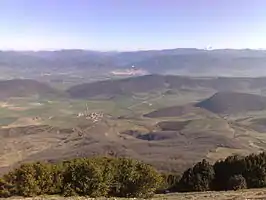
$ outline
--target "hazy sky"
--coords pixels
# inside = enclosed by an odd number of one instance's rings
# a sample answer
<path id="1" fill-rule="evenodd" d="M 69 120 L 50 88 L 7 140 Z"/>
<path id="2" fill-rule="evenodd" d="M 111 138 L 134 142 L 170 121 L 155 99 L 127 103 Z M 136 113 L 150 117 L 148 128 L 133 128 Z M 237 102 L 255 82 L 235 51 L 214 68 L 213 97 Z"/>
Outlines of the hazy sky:
<path id="1" fill-rule="evenodd" d="M 266 48 L 266 0 L 0 0 L 0 49 L 44 49 L 77 48 L 101 50 L 125 50 L 148 49 L 174 48 L 189 47 L 204 48 L 210 44 L 213 48 Z"/>

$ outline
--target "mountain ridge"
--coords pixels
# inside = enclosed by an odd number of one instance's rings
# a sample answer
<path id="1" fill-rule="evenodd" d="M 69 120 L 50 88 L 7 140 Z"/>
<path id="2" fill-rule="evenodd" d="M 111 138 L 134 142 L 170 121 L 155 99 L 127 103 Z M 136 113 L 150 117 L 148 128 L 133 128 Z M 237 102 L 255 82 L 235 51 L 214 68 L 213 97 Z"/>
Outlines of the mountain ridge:
<path id="1" fill-rule="evenodd" d="M 266 50 L 239 49 L 226 49 L 208 50 L 192 48 L 177 48 L 175 49 L 151 50 L 134 51 L 104 52 L 98 51 L 77 49 L 67 50 L 43 51 L 0 51 L 0 69 L 3 68 L 9 67 L 20 70 L 29 69 L 33 69 L 40 72 L 43 70 L 67 70 L 77 69 L 82 70 L 97 69 L 101 68 L 108 72 L 113 69 L 127 69 L 133 66 L 141 69 L 146 70 L 150 73 L 173 74 L 188 75 L 201 75 L 199 76 L 209 75 L 214 76 L 218 74 L 229 75 L 234 75 L 238 74 L 246 76 L 257 76 L 266 75 L 266 70 L 261 70 L 264 68 L 266 61 Z"/>
<path id="2" fill-rule="evenodd" d="M 214 113 L 223 114 L 233 114 L 247 112 L 252 111 L 256 111 L 265 110 L 266 108 L 266 97 L 257 95 L 244 93 L 234 92 L 218 92 L 209 98 L 204 100 L 200 102 L 195 105 L 197 107 L 203 108 L 210 111 Z"/>
<path id="3" fill-rule="evenodd" d="M 123 94 L 126 95 L 130 95 L 135 93 L 148 92 L 162 90 L 174 90 L 187 89 L 208 90 L 214 93 L 218 91 L 246 91 L 244 92 L 261 89 L 261 91 L 266 89 L 266 77 L 260 78 L 245 78 L 241 77 L 237 78 L 225 77 L 205 77 L 207 78 L 198 77 L 178 76 L 151 74 L 153 75 L 149 75 L 113 80 L 108 80 L 89 83 L 79 84 L 69 88 L 66 92 L 73 98 L 90 98 L 100 96 L 114 96 Z"/>
<path id="4" fill-rule="evenodd" d="M 37 95 L 41 97 L 57 96 L 61 96 L 64 92 L 57 90 L 53 88 L 47 84 L 30 79 L 14 79 L 10 80 L 0 80 L 0 99 L 6 99 L 12 97 L 28 97 L 33 95 Z"/>

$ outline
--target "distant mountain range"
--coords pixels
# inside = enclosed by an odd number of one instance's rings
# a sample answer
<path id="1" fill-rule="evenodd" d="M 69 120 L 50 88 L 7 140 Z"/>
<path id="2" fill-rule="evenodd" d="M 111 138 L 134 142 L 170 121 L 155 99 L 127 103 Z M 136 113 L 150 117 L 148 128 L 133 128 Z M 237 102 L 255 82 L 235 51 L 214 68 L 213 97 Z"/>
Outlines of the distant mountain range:
<path id="1" fill-rule="evenodd" d="M 146 70 L 150 73 L 183 75 L 204 76 L 262 76 L 266 75 L 266 50 L 255 50 L 245 49 L 239 50 L 229 49 L 211 50 L 195 49 L 191 48 L 185 49 L 181 48 L 179 49 L 155 50 L 145 51 L 123 52 L 103 52 L 84 50 L 71 50 L 49 51 L 0 51 L 0 69 L 7 69 L 26 70 L 30 73 L 39 72 L 51 72 L 55 73 L 57 71 L 64 72 L 74 70 L 82 70 L 80 71 L 92 70 L 108 72 L 119 69 L 129 69 L 133 66 L 138 69 Z"/>

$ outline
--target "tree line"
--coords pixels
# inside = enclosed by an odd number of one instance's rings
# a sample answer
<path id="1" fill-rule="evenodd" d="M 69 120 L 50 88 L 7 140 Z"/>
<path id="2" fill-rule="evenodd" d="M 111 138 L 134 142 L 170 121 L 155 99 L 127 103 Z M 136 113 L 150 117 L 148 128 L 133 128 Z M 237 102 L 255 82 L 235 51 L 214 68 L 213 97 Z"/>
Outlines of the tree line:
<path id="1" fill-rule="evenodd" d="M 217 161 L 213 166 L 205 160 L 199 162 L 191 168 L 187 169 L 183 174 L 181 178 L 176 185 L 175 191 L 184 192 L 199 191 L 218 190 L 216 191 L 225 190 L 233 190 L 249 188 L 259 188 L 266 187 L 266 153 L 264 152 L 259 154 L 252 154 L 244 157 L 244 156 L 235 155 L 227 157 L 226 159 Z"/>
<path id="2" fill-rule="evenodd" d="M 266 187 L 266 152 L 258 154 L 252 154 L 246 157 L 234 155 L 218 161 L 213 164 L 211 164 L 205 160 L 197 163 L 192 167 L 188 169 L 180 176 L 172 174 L 161 173 L 149 165 L 133 159 L 125 158 L 111 158 L 107 157 L 81 158 L 65 161 L 58 163 L 47 163 L 41 162 L 24 164 L 0 178 L 0 197 L 20 196 L 24 196 L 28 197 L 40 195 L 53 195 L 74 196 L 76 195 L 94 197 L 130 197 L 145 198 L 152 197 L 156 192 L 160 193 L 165 191 L 172 192 L 187 192 L 217 190 L 235 190 L 249 188 L 259 188 Z"/>
<path id="3" fill-rule="evenodd" d="M 101 196 L 110 197 L 140 197 L 144 198 L 151 197 L 161 185 L 163 180 L 161 174 L 152 167 L 139 161 L 127 158 L 114 158 L 99 157 L 95 158 L 80 158 L 59 163 L 54 164 L 41 162 L 24 164 L 13 171 L 3 176 L 0 182 L 0 197 L 21 196 L 30 197 L 40 195 L 54 195 L 73 196 L 77 195 L 82 196 L 97 197 Z"/>

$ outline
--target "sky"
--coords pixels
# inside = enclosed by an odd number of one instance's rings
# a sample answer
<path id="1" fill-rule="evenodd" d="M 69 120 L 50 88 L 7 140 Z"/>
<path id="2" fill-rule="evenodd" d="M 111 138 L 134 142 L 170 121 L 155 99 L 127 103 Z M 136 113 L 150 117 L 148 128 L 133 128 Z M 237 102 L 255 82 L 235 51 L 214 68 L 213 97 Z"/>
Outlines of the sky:
<path id="1" fill-rule="evenodd" d="M 205 48 L 209 46 L 213 48 L 266 48 L 266 0 L 0 0 L 0 49 L 27 50 L 81 49 L 102 50 L 100 51 L 116 50 L 120 51 L 177 48 Z"/>

